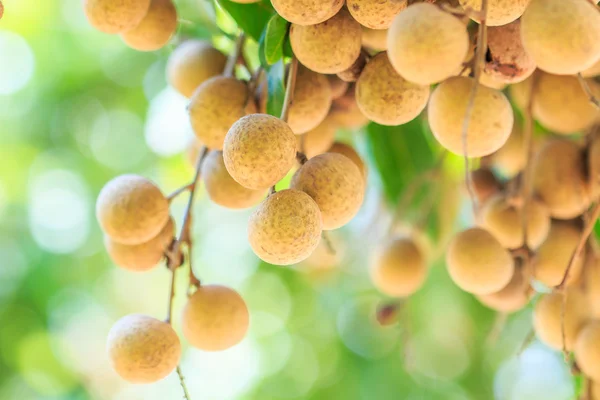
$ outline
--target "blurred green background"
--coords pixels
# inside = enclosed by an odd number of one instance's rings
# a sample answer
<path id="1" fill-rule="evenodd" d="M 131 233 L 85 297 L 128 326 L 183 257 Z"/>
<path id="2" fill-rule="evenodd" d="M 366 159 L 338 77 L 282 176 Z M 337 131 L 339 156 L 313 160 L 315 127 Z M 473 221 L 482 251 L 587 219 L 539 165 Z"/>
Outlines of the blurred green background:
<path id="1" fill-rule="evenodd" d="M 189 181 L 192 171 L 184 153 L 192 137 L 185 110 L 187 101 L 167 86 L 163 72 L 170 48 L 146 55 L 126 48 L 118 37 L 101 34 L 87 24 L 80 0 L 4 0 L 5 14 L 0 23 L 0 399 L 155 400 L 183 398 L 176 374 L 154 385 L 138 386 L 126 384 L 111 369 L 104 351 L 104 339 L 113 322 L 125 314 L 136 312 L 165 318 L 169 275 L 164 267 L 141 275 L 115 268 L 104 251 L 101 234 L 94 217 L 94 200 L 104 183 L 120 173 L 135 172 L 156 180 L 166 193 Z M 195 267 L 203 282 L 226 284 L 240 291 L 251 309 L 251 332 L 241 344 L 223 353 L 207 353 L 187 348 L 181 361 L 192 399 L 337 399 L 560 400 L 574 398 L 575 386 L 559 355 L 535 341 L 518 355 L 530 328 L 530 308 L 511 316 L 496 341 L 488 338 L 497 316 L 451 284 L 437 250 L 432 250 L 432 269 L 426 286 L 402 306 L 399 324 L 381 328 L 375 321 L 375 308 L 385 300 L 370 284 L 367 272 L 369 254 L 386 235 L 391 207 L 412 179 L 435 163 L 435 151 L 423 120 L 394 129 L 371 125 L 361 132 L 339 132 L 343 140 L 352 140 L 370 165 L 369 192 L 359 217 L 333 238 L 341 258 L 338 266 L 328 268 L 305 265 L 287 269 L 263 264 L 254 256 L 246 240 L 246 221 L 250 211 L 232 212 L 210 203 L 201 191 L 194 211 Z M 468 204 L 460 205 L 458 222 L 454 223 L 453 199 L 460 195 L 452 178 L 461 174 L 462 161 L 451 158 L 445 164 L 447 187 L 435 193 L 439 199 L 426 226 L 434 241 L 444 241 L 450 230 L 470 224 Z M 222 49 L 232 45 L 212 21 L 212 5 L 202 0 L 177 1 L 186 34 L 214 39 Z M 234 22 L 220 9 L 218 26 L 233 33 Z M 184 278 L 174 306 L 178 308 L 185 302 Z M 173 215 L 180 221 L 183 202 L 173 204 Z M 414 207 L 403 213 L 409 217 L 416 215 Z M 433 186 L 422 197 L 432 194 Z"/>

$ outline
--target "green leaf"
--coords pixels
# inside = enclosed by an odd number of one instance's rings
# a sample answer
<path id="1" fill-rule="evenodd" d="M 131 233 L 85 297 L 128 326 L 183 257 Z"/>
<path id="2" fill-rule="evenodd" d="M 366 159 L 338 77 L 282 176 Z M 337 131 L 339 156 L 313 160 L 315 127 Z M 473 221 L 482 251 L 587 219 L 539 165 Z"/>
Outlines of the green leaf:
<path id="1" fill-rule="evenodd" d="M 267 106 L 267 113 L 274 116 L 279 117 L 282 111 L 285 94 L 284 75 L 285 67 L 282 58 L 279 61 L 270 67 L 267 73 L 267 85 L 268 89 Z"/>
<path id="2" fill-rule="evenodd" d="M 217 0 L 218 4 L 235 20 L 241 30 L 258 42 L 264 29 L 272 15 L 271 9 L 262 3 L 243 4 L 235 3 L 229 0 Z"/>
<path id="3" fill-rule="evenodd" d="M 283 46 L 283 53 L 285 57 L 290 57 L 291 59 L 294 55 L 291 45 L 290 39 L 289 35 L 287 35 Z"/>
<path id="4" fill-rule="evenodd" d="M 265 43 L 265 57 L 268 64 L 274 64 L 283 57 L 283 47 L 287 35 L 289 24 L 287 21 L 277 14 L 274 14 L 269 21 L 266 28 Z"/>
<path id="5" fill-rule="evenodd" d="M 265 54 L 266 54 L 265 49 L 266 30 L 265 29 L 262 33 L 258 43 L 259 45 L 258 55 L 261 66 L 266 70 L 267 70 L 271 67 L 267 61 Z"/>

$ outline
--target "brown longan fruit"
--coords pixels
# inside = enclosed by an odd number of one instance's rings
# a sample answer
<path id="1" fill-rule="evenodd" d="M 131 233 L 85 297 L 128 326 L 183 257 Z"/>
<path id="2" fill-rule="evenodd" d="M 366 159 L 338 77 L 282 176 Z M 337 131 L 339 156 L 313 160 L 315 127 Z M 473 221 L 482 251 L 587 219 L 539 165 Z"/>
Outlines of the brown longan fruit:
<path id="1" fill-rule="evenodd" d="M 107 183 L 100 192 L 96 205 L 96 215 L 102 229 L 112 240 L 123 244 L 134 245 L 146 242 L 158 235 L 169 220 L 169 203 L 158 187 L 148 179 L 137 175 L 128 174 L 116 177 Z"/>
<path id="2" fill-rule="evenodd" d="M 327 75 L 328 80 L 330 84 L 331 90 L 331 96 L 332 100 L 338 99 L 343 96 L 347 92 L 349 87 L 349 83 L 341 79 L 336 75 Z"/>
<path id="3" fill-rule="evenodd" d="M 153 51 L 161 48 L 168 43 L 170 39 L 177 29 L 177 12 L 175 6 L 171 0 L 152 0 L 148 12 L 138 26 L 121 34 L 121 37 L 128 46 L 139 51 Z"/>
<path id="4" fill-rule="evenodd" d="M 278 118 L 264 114 L 251 114 L 240 119 L 233 125 L 227 134 L 223 149 L 223 158 L 228 172 L 236 181 L 246 188 L 258 190 L 271 187 L 284 177 L 294 165 L 297 151 L 296 138 L 288 124 Z"/>
<path id="5" fill-rule="evenodd" d="M 341 127 L 352 129 L 357 129 L 361 128 L 369 123 L 369 119 L 364 115 L 358 106 L 356 100 L 356 93 L 355 86 L 351 85 L 345 95 L 333 101 L 329 116 L 330 115 Z"/>
<path id="6" fill-rule="evenodd" d="M 406 297 L 411 295 L 422 287 L 426 279 L 428 270 L 426 260 L 418 246 L 412 240 L 405 238 L 393 238 L 378 249 L 371 263 L 370 270 L 371 279 L 375 287 L 384 294 L 394 297 Z"/>
<path id="7" fill-rule="evenodd" d="M 514 21 L 522 15 L 527 7 L 530 0 L 489 0 L 489 1 L 486 19 L 486 25 L 492 27 L 506 25 Z M 476 11 L 480 11 L 482 6 L 482 0 L 459 0 L 460 5 L 465 8 L 469 8 Z M 475 22 L 479 20 L 474 18 Z"/>
<path id="8" fill-rule="evenodd" d="M 199 40 L 187 40 L 181 44 L 173 51 L 168 60 L 167 69 L 167 79 L 169 83 L 173 87 L 184 96 L 190 98 L 196 89 L 205 81 L 213 76 L 220 75 L 223 71 L 228 58 L 208 42 Z"/>
<path id="9" fill-rule="evenodd" d="M 330 116 L 329 116 L 315 128 L 301 135 L 297 135 L 297 144 L 298 150 L 304 153 L 309 159 L 317 155 L 327 152 L 334 142 L 336 132 L 339 126 L 335 120 Z"/>
<path id="10" fill-rule="evenodd" d="M 399 74 L 409 81 L 425 85 L 440 82 L 453 75 L 460 67 L 467 54 L 469 46 L 469 38 L 466 27 L 459 19 L 435 6 L 427 3 L 417 3 L 408 7 L 396 16 L 388 32 L 388 53 L 391 63 Z"/>
<path id="11" fill-rule="evenodd" d="M 347 0 L 346 5 L 352 16 L 363 26 L 373 29 L 387 29 L 391 24 L 395 16 L 407 7 L 408 0 L 390 0 L 386 1 L 374 0 Z"/>
<path id="12" fill-rule="evenodd" d="M 248 228 L 248 236 L 251 247 L 257 256 L 266 262 L 277 265 L 289 265 L 297 263 L 308 258 L 318 245 L 322 234 L 322 221 L 321 212 L 317 204 L 310 196 L 300 190 L 288 189 L 272 194 L 263 201 L 250 217 Z"/>
<path id="13" fill-rule="evenodd" d="M 338 13 L 344 4 L 344 0 L 272 0 L 272 4 L 278 14 L 291 23 L 299 25 L 314 25 L 326 21 Z"/>
<path id="14" fill-rule="evenodd" d="M 514 262 L 509 252 L 504 249 L 498 240 L 487 231 L 481 228 L 470 228 L 456 235 L 450 244 L 446 256 L 448 270 L 451 278 L 455 284 L 465 291 L 479 295 L 495 293 L 503 289 L 511 281 L 514 271 Z"/>
<path id="15" fill-rule="evenodd" d="M 523 134 L 521 127 L 516 122 L 507 141 L 499 150 L 489 156 L 493 166 L 501 172 L 505 176 L 509 178 L 516 176 L 519 172 L 523 170 L 526 164 L 526 158 L 527 158 Z"/>
<path id="16" fill-rule="evenodd" d="M 233 77 L 217 76 L 209 79 L 200 85 L 191 98 L 188 110 L 192 127 L 198 139 L 211 149 L 219 150 L 223 149 L 223 144 L 226 134 L 233 124 L 246 114 L 245 110 L 250 96 L 247 85 Z"/>
<path id="17" fill-rule="evenodd" d="M 305 192 L 313 198 L 321 210 L 323 221 L 323 230 L 329 230 L 336 229 L 348 223 L 358 212 L 363 202 L 365 190 L 365 182 L 359 169 L 350 159 L 340 154 L 332 153 L 326 153 L 314 157 L 307 161 L 293 176 L 290 187 Z"/>
<path id="18" fill-rule="evenodd" d="M 122 33 L 132 29 L 138 26 L 148 11 L 151 0 L 132 0 L 128 1 L 114 0 L 84 0 L 84 10 L 90 24 L 95 28 L 102 32 L 111 34 Z"/>
<path id="19" fill-rule="evenodd" d="M 201 285 L 194 294 L 189 297 L 182 314 L 182 328 L 184 336 L 192 346 L 202 350 L 211 352 L 225 350 L 238 344 L 245 336 L 249 326 L 249 312 L 244 300 L 235 290 L 219 285 Z"/>
<path id="20" fill-rule="evenodd" d="M 600 322 L 594 321 L 585 325 L 578 334 L 574 346 L 574 352 L 577 365 L 585 375 L 596 381 L 600 381 Z"/>
<path id="21" fill-rule="evenodd" d="M 388 29 L 370 29 L 363 26 L 362 29 L 362 45 L 367 48 L 374 51 L 387 51 L 387 45 Z"/>
<path id="22" fill-rule="evenodd" d="M 411 121 L 421 113 L 427 104 L 429 96 L 429 87 L 412 83 L 406 80 L 397 73 L 390 63 L 386 52 L 381 52 L 372 58 L 366 66 L 356 84 L 356 101 L 363 114 L 373 121 L 383 125 L 400 125 Z"/>
<path id="23" fill-rule="evenodd" d="M 181 347 L 179 339 L 172 327 L 167 323 L 145 315 L 137 314 L 132 314 L 121 318 L 112 326 L 107 339 L 107 351 L 113 368 L 122 378 L 131 383 L 151 383 L 163 379 L 175 369 L 179 362 L 181 355 Z"/>
<path id="24" fill-rule="evenodd" d="M 211 151 L 206 157 L 202 166 L 202 176 L 208 195 L 212 201 L 224 207 L 232 209 L 242 209 L 251 207 L 257 204 L 266 194 L 266 190 L 254 190 L 244 187 L 234 180 L 228 172 L 225 165 L 222 151 Z"/>
<path id="25" fill-rule="evenodd" d="M 508 285 L 498 292 L 487 295 L 482 295 L 477 297 L 480 302 L 489 308 L 500 312 L 511 313 L 521 310 L 528 304 L 534 290 L 530 287 L 529 274 L 523 267 L 515 269 L 513 276 Z"/>
<path id="26" fill-rule="evenodd" d="M 485 167 L 481 167 L 478 169 L 472 171 L 470 176 L 473 189 L 479 203 L 485 203 L 490 198 L 502 190 L 503 186 L 490 169 Z"/>
<path id="27" fill-rule="evenodd" d="M 287 122 L 294 133 L 299 134 L 305 133 L 315 128 L 324 120 L 328 113 L 332 102 L 332 94 L 331 87 L 328 80 L 325 75 L 318 74 L 299 64 L 293 97 L 293 101 L 289 109 L 289 113 Z"/>
<path id="28" fill-rule="evenodd" d="M 290 41 L 292 49 L 300 62 L 308 68 L 316 72 L 330 74 L 341 72 L 351 67 L 361 52 L 361 31 L 360 24 L 353 19 L 346 9 L 342 9 L 336 15 L 324 22 L 308 26 L 292 24 L 290 28 Z"/>
<path id="29" fill-rule="evenodd" d="M 366 180 L 368 171 L 365 163 L 361 157 L 355 149 L 351 146 L 347 144 L 340 142 L 336 142 L 329 148 L 328 152 L 333 153 L 337 153 L 345 156 L 349 158 L 353 162 L 354 162 L 361 172 L 364 179 Z"/>
<path id="30" fill-rule="evenodd" d="M 522 23 L 521 30 L 524 47 L 540 69 L 553 74 L 566 75 L 578 73 L 592 66 L 600 57 L 600 14 L 596 8 L 587 1 L 575 0 L 531 0 L 521 19 Z"/>
<path id="31" fill-rule="evenodd" d="M 507 98 L 499 91 L 483 86 L 479 86 L 471 112 L 467 135 L 467 156 L 472 157 L 479 157 L 491 154 L 496 151 L 504 145 L 511 133 L 514 121 L 513 111 Z M 448 79 L 439 85 L 433 92 L 429 101 L 428 118 L 431 129 L 438 142 L 444 147 L 454 153 L 460 155 L 464 155 L 463 138 L 463 129 L 472 88 L 475 83 L 473 79 L 466 77 L 454 77 Z"/>

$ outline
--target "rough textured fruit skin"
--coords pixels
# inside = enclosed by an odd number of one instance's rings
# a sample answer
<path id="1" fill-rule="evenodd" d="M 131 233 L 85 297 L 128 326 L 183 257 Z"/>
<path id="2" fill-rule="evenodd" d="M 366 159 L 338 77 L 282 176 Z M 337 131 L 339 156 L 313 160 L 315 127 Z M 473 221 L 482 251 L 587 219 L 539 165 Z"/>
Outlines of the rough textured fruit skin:
<path id="1" fill-rule="evenodd" d="M 534 191 L 545 204 L 554 218 L 563 219 L 571 219 L 581 214 L 586 210 L 590 203 L 585 173 L 585 165 L 582 150 L 574 141 L 556 139 L 547 141 L 534 157 L 532 171 L 532 184 Z"/>
<path id="2" fill-rule="evenodd" d="M 359 22 L 363 26 L 373 29 L 387 29 L 391 24 L 393 19 L 396 15 L 407 7 L 408 0 L 390 0 L 386 1 L 376 0 L 347 0 L 346 4 L 353 18 Z"/>
<path id="3" fill-rule="evenodd" d="M 596 134 L 596 135 L 592 137 L 588 145 L 587 154 L 587 165 L 589 188 L 589 192 L 592 199 L 597 200 L 600 195 L 600 134 Z"/>
<path id="4" fill-rule="evenodd" d="M 189 298 L 183 310 L 182 317 L 182 328 L 184 336 L 192 346 L 205 351 L 221 351 L 232 347 L 239 343 L 245 336 L 249 326 L 249 313 L 245 302 L 237 292 L 229 288 L 218 285 L 203 285 Z"/>
<path id="5" fill-rule="evenodd" d="M 309 159 L 317 155 L 327 152 L 332 145 L 335 139 L 335 135 L 339 125 L 337 123 L 331 116 L 329 116 L 315 128 L 302 135 L 297 136 L 297 143 L 298 150 L 304 153 Z"/>
<path id="6" fill-rule="evenodd" d="M 410 6 L 396 16 L 388 32 L 388 53 L 391 63 L 399 74 L 409 81 L 425 85 L 440 82 L 453 75 L 460 67 L 467 54 L 469 46 L 469 39 L 466 27 L 459 19 L 431 4 L 425 3 L 418 3 Z"/>
<path id="7" fill-rule="evenodd" d="M 153 51 L 161 48 L 168 43 L 170 39 L 177 29 L 177 12 L 175 6 L 171 0 L 152 0 L 148 12 L 139 25 L 132 29 L 121 34 L 121 37 L 128 46 L 139 51 Z"/>
<path id="8" fill-rule="evenodd" d="M 331 90 L 331 95 L 332 101 L 341 97 L 348 91 L 349 83 L 342 80 L 336 75 L 327 75 L 328 80 L 330 84 Z"/>
<path id="9" fill-rule="evenodd" d="M 203 82 L 212 77 L 222 73 L 227 60 L 226 56 L 216 49 L 208 42 L 197 40 L 188 40 L 179 45 L 170 56 L 167 65 L 167 79 L 170 85 L 174 87 L 177 91 L 186 97 L 191 97 L 194 92 Z"/>
<path id="10" fill-rule="evenodd" d="M 535 278 L 547 286 L 552 287 L 559 285 L 562 280 L 570 259 L 576 247 L 581 235 L 581 229 L 572 223 L 563 221 L 553 221 L 548 236 L 544 242 L 539 248 L 533 262 Z M 571 269 L 567 280 L 567 284 L 573 284 L 580 276 L 582 271 L 585 254 L 581 254 Z"/>
<path id="11" fill-rule="evenodd" d="M 479 295 L 484 295 L 497 292 L 504 288 L 511 280 L 514 272 L 514 263 L 512 257 L 490 233 L 480 228 L 472 228 L 457 234 L 450 244 L 446 256 L 447 265 L 450 276 L 457 286 L 468 292 Z"/>
<path id="12" fill-rule="evenodd" d="M 388 29 L 370 29 L 363 26 L 362 29 L 362 45 L 365 47 L 374 51 L 383 51 L 387 50 Z"/>
<path id="13" fill-rule="evenodd" d="M 347 10 L 343 9 L 333 17 L 326 21 L 315 25 L 303 26 L 293 23 L 290 28 L 290 41 L 293 52 L 301 63 L 315 72 L 331 74 L 341 72 L 351 67 L 361 52 L 361 38 L 362 34 L 360 24 L 354 20 Z"/>
<path id="14" fill-rule="evenodd" d="M 314 157 L 307 161 L 293 176 L 290 187 L 305 192 L 313 198 L 321 211 L 323 219 L 323 230 L 329 230 L 336 229 L 348 223 L 358 212 L 363 202 L 365 189 L 365 182 L 357 166 L 348 158 L 340 154 L 326 153 Z"/>
<path id="15" fill-rule="evenodd" d="M 522 268 L 515 268 L 513 276 L 510 282 L 502 289 L 498 292 L 487 295 L 477 296 L 478 300 L 487 307 L 500 312 L 511 313 L 518 311 L 525 307 L 529 302 L 533 291 L 530 286 L 528 273 Z"/>
<path id="16" fill-rule="evenodd" d="M 596 381 L 600 381 L 600 322 L 595 321 L 587 324 L 580 332 L 577 336 L 574 347 L 575 360 L 576 360 L 578 366 L 585 375 Z"/>
<path id="17" fill-rule="evenodd" d="M 355 86 L 351 85 L 345 95 L 333 101 L 329 116 L 330 115 L 341 127 L 352 129 L 357 129 L 362 127 L 369 123 L 368 119 L 362 112 L 358 106 L 356 100 L 356 93 Z"/>
<path id="18" fill-rule="evenodd" d="M 503 146 L 506 142 L 511 133 L 514 121 L 513 111 L 507 98 L 499 91 L 483 86 L 479 86 L 470 117 L 470 121 L 467 134 L 467 153 L 469 157 L 479 157 L 491 154 Z M 462 132 L 470 95 L 474 80 L 466 77 L 453 77 L 445 81 L 434 90 L 429 101 L 428 118 L 432 132 L 442 146 L 454 153 L 460 155 L 464 155 Z"/>
<path id="19" fill-rule="evenodd" d="M 547 345 L 556 350 L 562 350 L 563 344 L 561 324 L 561 311 L 563 299 L 563 294 L 557 292 L 542 295 L 535 306 L 533 316 L 533 322 L 534 330 L 539 339 Z M 578 335 L 588 319 L 588 306 L 584 296 L 580 291 L 570 290 L 566 292 L 567 298 L 565 308 L 565 317 L 564 321 L 565 329 L 565 342 L 567 350 L 572 350 L 576 339 Z"/>
<path id="20" fill-rule="evenodd" d="M 404 297 L 409 296 L 418 290 L 424 283 L 427 276 L 428 268 L 425 259 L 417 245 L 411 239 L 401 238 L 394 238 L 385 243 L 376 253 L 371 264 L 370 273 L 371 279 L 375 287 L 384 294 L 395 297 Z"/>
<path id="21" fill-rule="evenodd" d="M 406 80 L 395 71 L 388 59 L 387 53 L 381 52 L 371 59 L 362 72 L 356 84 L 356 101 L 361 111 L 371 120 L 380 124 L 393 126 L 406 123 L 417 117 L 425 107 L 429 98 L 429 86 L 415 84 Z"/>
<path id="22" fill-rule="evenodd" d="M 327 152 L 333 153 L 337 153 L 345 156 L 349 158 L 353 162 L 354 162 L 361 172 L 364 179 L 366 180 L 368 171 L 366 166 L 363 160 L 356 150 L 351 146 L 347 144 L 340 142 L 335 142 L 330 148 Z"/>
<path id="23" fill-rule="evenodd" d="M 223 142 L 228 131 L 234 123 L 246 114 L 245 110 L 249 97 L 247 85 L 243 82 L 231 77 L 217 76 L 209 79 L 200 85 L 191 98 L 188 110 L 192 127 L 198 139 L 211 149 L 219 150 L 223 149 Z"/>
<path id="24" fill-rule="evenodd" d="M 489 0 L 488 5 L 488 9 L 486 19 L 486 25 L 491 26 L 499 26 L 508 24 L 514 21 L 521 16 L 529 4 L 530 0 Z M 460 5 L 480 12 L 483 0 L 459 0 Z"/>
<path id="25" fill-rule="evenodd" d="M 255 190 L 249 189 L 241 185 L 233 179 L 227 170 L 224 161 L 222 151 L 211 151 L 207 156 L 203 163 L 202 170 L 202 177 L 207 193 L 212 201 L 224 207 L 232 209 L 242 209 L 251 207 L 257 204 L 266 194 L 266 190 Z"/>
<path id="26" fill-rule="evenodd" d="M 574 0 L 532 0 L 521 18 L 522 24 L 522 36 L 524 47 L 540 69 L 550 73 L 562 75 L 575 74 L 592 66 L 600 57 L 600 15 L 592 4 L 586 1 Z"/>
<path id="27" fill-rule="evenodd" d="M 277 13 L 289 22 L 300 25 L 314 25 L 326 21 L 338 13 L 344 4 L 344 0 L 272 0 L 271 2 Z"/>
<path id="28" fill-rule="evenodd" d="M 223 149 L 224 162 L 228 172 L 235 180 L 243 186 L 250 189 L 267 189 L 283 178 L 294 165 L 297 148 L 296 143 L 296 138 L 288 125 L 280 119 L 266 114 L 251 114 L 240 119 L 233 125 L 227 134 Z"/>
<path id="29" fill-rule="evenodd" d="M 125 32 L 134 28 L 140 23 L 146 14 L 149 8 L 151 0 L 130 0 L 126 1 L 120 0 L 84 0 L 84 10 L 90 24 L 95 28 L 102 32 L 112 34 Z"/>
<path id="30" fill-rule="evenodd" d="M 101 191 L 98 197 L 96 205 L 96 216 L 103 231 L 114 241 L 124 244 L 133 245 L 146 242 L 156 236 L 166 224 L 169 218 L 169 203 L 156 185 L 144 177 L 129 174 L 119 176 L 108 182 Z"/>
<path id="31" fill-rule="evenodd" d="M 513 177 L 523 170 L 526 164 L 526 150 L 524 145 L 522 128 L 516 122 L 506 143 L 497 151 L 490 156 L 493 166 L 497 169 L 504 175 L 509 178 Z"/>
<path id="32" fill-rule="evenodd" d="M 173 371 L 178 364 L 181 356 L 181 347 L 179 339 L 172 327 L 167 323 L 145 315 L 137 314 L 131 314 L 122 318 L 115 323 L 108 334 L 107 343 L 107 351 L 113 367 L 121 377 L 131 383 L 151 383 L 163 379 Z"/>
<path id="33" fill-rule="evenodd" d="M 317 247 L 321 238 L 322 230 L 322 217 L 318 206 L 310 196 L 300 190 L 287 189 L 269 196 L 254 212 L 250 217 L 248 228 L 248 236 L 251 247 L 257 256 L 266 262 L 277 265 L 290 265 L 305 260 Z"/>
<path id="34" fill-rule="evenodd" d="M 490 198 L 502 190 L 502 184 L 498 180 L 490 169 L 485 167 L 480 167 L 480 168 L 471 172 L 471 179 L 475 195 L 476 195 L 478 202 L 485 203 Z"/>
<path id="35" fill-rule="evenodd" d="M 287 122 L 294 133 L 299 134 L 305 133 L 318 126 L 324 120 L 328 113 L 331 106 L 332 98 L 331 86 L 325 76 L 314 72 L 303 66 L 299 65 L 296 83 L 293 98 L 293 102 L 289 109 L 289 113 Z"/>

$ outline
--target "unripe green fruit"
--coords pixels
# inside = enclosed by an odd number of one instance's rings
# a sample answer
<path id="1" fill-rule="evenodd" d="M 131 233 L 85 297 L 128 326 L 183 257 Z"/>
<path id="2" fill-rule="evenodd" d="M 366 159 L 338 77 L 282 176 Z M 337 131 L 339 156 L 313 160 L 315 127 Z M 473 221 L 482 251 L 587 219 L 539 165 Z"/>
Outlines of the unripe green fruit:
<path id="1" fill-rule="evenodd" d="M 314 25 L 325 21 L 333 17 L 344 5 L 344 0 L 272 0 L 272 4 L 278 14 L 288 21 L 300 25 Z"/>
<path id="2" fill-rule="evenodd" d="M 131 48 L 141 51 L 152 51 L 160 49 L 167 44 L 177 29 L 177 12 L 172 0 L 152 0 L 148 12 L 138 26 L 121 34 L 123 41 Z"/>
<path id="3" fill-rule="evenodd" d="M 132 0 L 128 1 L 114 0 L 84 0 L 84 10 L 90 24 L 95 28 L 102 32 L 112 34 L 125 32 L 138 26 L 148 11 L 151 0 Z"/>

